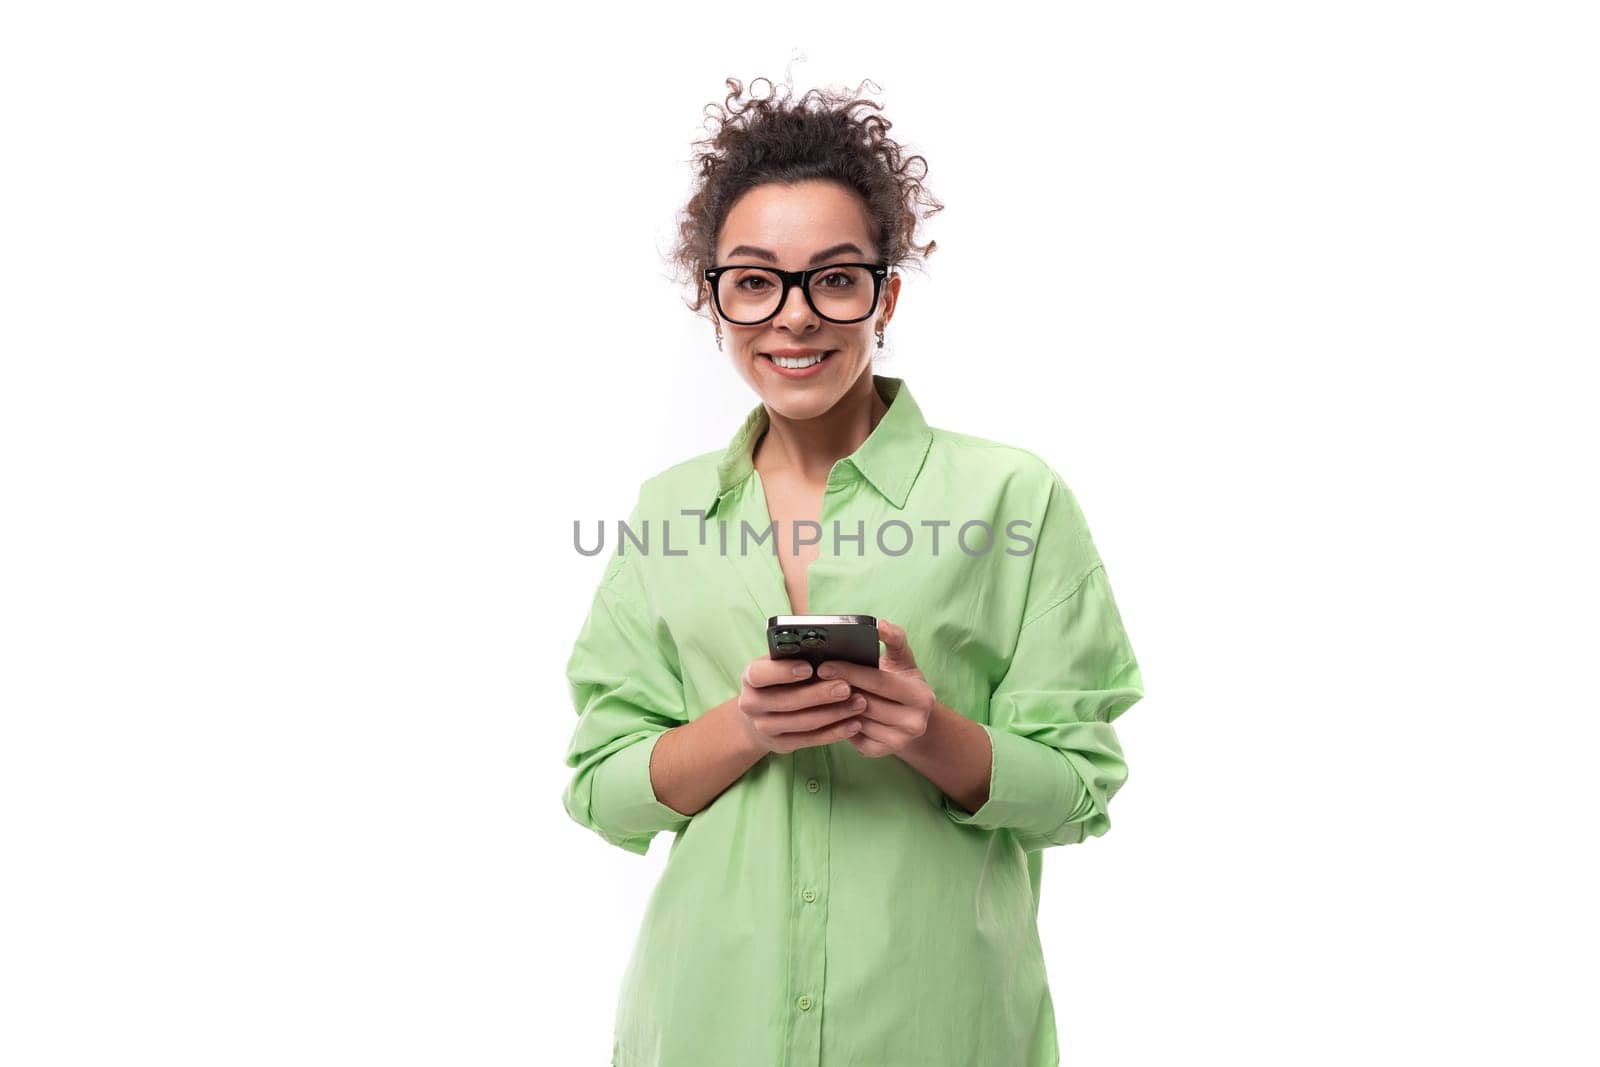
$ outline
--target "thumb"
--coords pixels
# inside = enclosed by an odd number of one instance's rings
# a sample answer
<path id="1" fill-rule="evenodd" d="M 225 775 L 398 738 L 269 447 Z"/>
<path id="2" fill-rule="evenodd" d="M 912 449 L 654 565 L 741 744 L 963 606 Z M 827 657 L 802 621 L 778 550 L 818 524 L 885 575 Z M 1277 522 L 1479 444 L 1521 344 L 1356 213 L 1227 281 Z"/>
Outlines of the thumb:
<path id="1" fill-rule="evenodd" d="M 907 670 L 916 669 L 916 661 L 908 643 L 905 630 L 898 625 L 880 617 L 878 623 L 879 636 L 885 646 L 885 650 L 880 657 L 880 670 Z"/>

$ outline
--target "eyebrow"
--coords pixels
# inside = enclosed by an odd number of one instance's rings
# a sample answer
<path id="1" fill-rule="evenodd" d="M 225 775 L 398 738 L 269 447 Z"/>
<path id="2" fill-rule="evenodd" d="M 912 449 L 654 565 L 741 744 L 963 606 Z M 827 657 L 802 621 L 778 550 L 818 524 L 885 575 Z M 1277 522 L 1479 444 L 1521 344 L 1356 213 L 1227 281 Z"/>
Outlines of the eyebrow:
<path id="1" fill-rule="evenodd" d="M 853 253 L 864 258 L 864 254 L 858 246 L 850 242 L 844 242 L 823 250 L 812 256 L 808 265 L 816 265 L 844 253 Z M 729 257 L 741 255 L 754 256 L 776 265 L 778 257 L 771 251 L 753 246 L 740 244 L 729 251 Z"/>

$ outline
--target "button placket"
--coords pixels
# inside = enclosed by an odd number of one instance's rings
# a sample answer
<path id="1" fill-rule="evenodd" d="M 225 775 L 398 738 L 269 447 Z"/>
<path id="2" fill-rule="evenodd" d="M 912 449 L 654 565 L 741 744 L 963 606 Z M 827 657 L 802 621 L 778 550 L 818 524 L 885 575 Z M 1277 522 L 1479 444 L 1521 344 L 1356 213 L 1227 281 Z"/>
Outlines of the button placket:
<path id="1" fill-rule="evenodd" d="M 827 900 L 821 889 L 828 885 L 830 854 L 831 791 L 823 787 L 831 780 L 831 762 L 825 746 L 815 746 L 795 751 L 791 832 L 791 894 L 789 955 L 790 1022 L 782 1067 L 821 1067 L 822 1002 L 826 971 Z"/>
<path id="2" fill-rule="evenodd" d="M 830 834 L 832 796 L 833 762 L 827 745 L 798 749 L 793 755 L 789 948 L 789 986 L 792 997 L 782 1067 L 821 1067 L 822 1003 L 825 991 L 828 898 L 824 891 L 829 884 L 831 843 Z M 807 569 L 808 612 L 822 614 L 829 612 L 832 555 L 824 551 Z M 826 529 L 830 518 L 849 497 L 856 476 L 851 463 L 841 460 L 831 473 L 822 508 L 822 520 Z"/>

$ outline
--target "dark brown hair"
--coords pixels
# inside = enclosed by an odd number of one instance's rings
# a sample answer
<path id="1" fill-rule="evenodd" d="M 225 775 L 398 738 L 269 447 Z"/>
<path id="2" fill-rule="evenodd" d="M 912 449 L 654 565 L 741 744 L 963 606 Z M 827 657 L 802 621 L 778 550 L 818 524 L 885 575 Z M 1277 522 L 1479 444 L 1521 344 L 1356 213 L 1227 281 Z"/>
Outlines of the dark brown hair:
<path id="1" fill-rule="evenodd" d="M 738 78 L 725 79 L 729 90 L 723 104 L 708 104 L 705 125 L 712 136 L 693 142 L 700 150 L 692 161 L 696 172 L 691 198 L 679 216 L 678 239 L 671 258 L 682 280 L 694 288 L 691 310 L 700 310 L 707 302 L 702 282 L 702 269 L 712 266 L 716 239 L 729 211 L 739 197 L 758 185 L 820 179 L 836 181 L 862 198 L 882 258 L 892 268 L 921 263 L 936 247 L 934 240 L 919 246 L 912 242 L 918 223 L 944 208 L 922 184 L 929 168 L 922 155 L 905 155 L 904 147 L 885 136 L 892 124 L 880 114 L 883 106 L 859 95 L 864 84 L 881 93 L 881 87 L 866 79 L 854 91 L 814 88 L 799 98 L 752 95 L 756 84 L 770 79 L 759 77 L 751 81 L 752 96 L 740 101 L 743 87 Z"/>

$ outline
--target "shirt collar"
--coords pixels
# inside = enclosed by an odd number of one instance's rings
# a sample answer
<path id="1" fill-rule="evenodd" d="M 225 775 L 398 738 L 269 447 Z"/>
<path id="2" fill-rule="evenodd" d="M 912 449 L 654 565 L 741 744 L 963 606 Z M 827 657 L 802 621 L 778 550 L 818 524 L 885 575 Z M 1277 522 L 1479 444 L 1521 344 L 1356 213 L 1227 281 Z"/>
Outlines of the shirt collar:
<path id="1" fill-rule="evenodd" d="M 866 440 L 844 460 L 896 508 L 903 508 L 928 451 L 933 435 L 903 378 L 873 374 L 873 384 L 888 407 Z M 714 494 L 706 509 L 708 517 L 724 496 L 748 478 L 753 469 L 752 457 L 755 443 L 771 423 L 765 404 L 758 404 L 748 415 L 717 464 Z"/>

